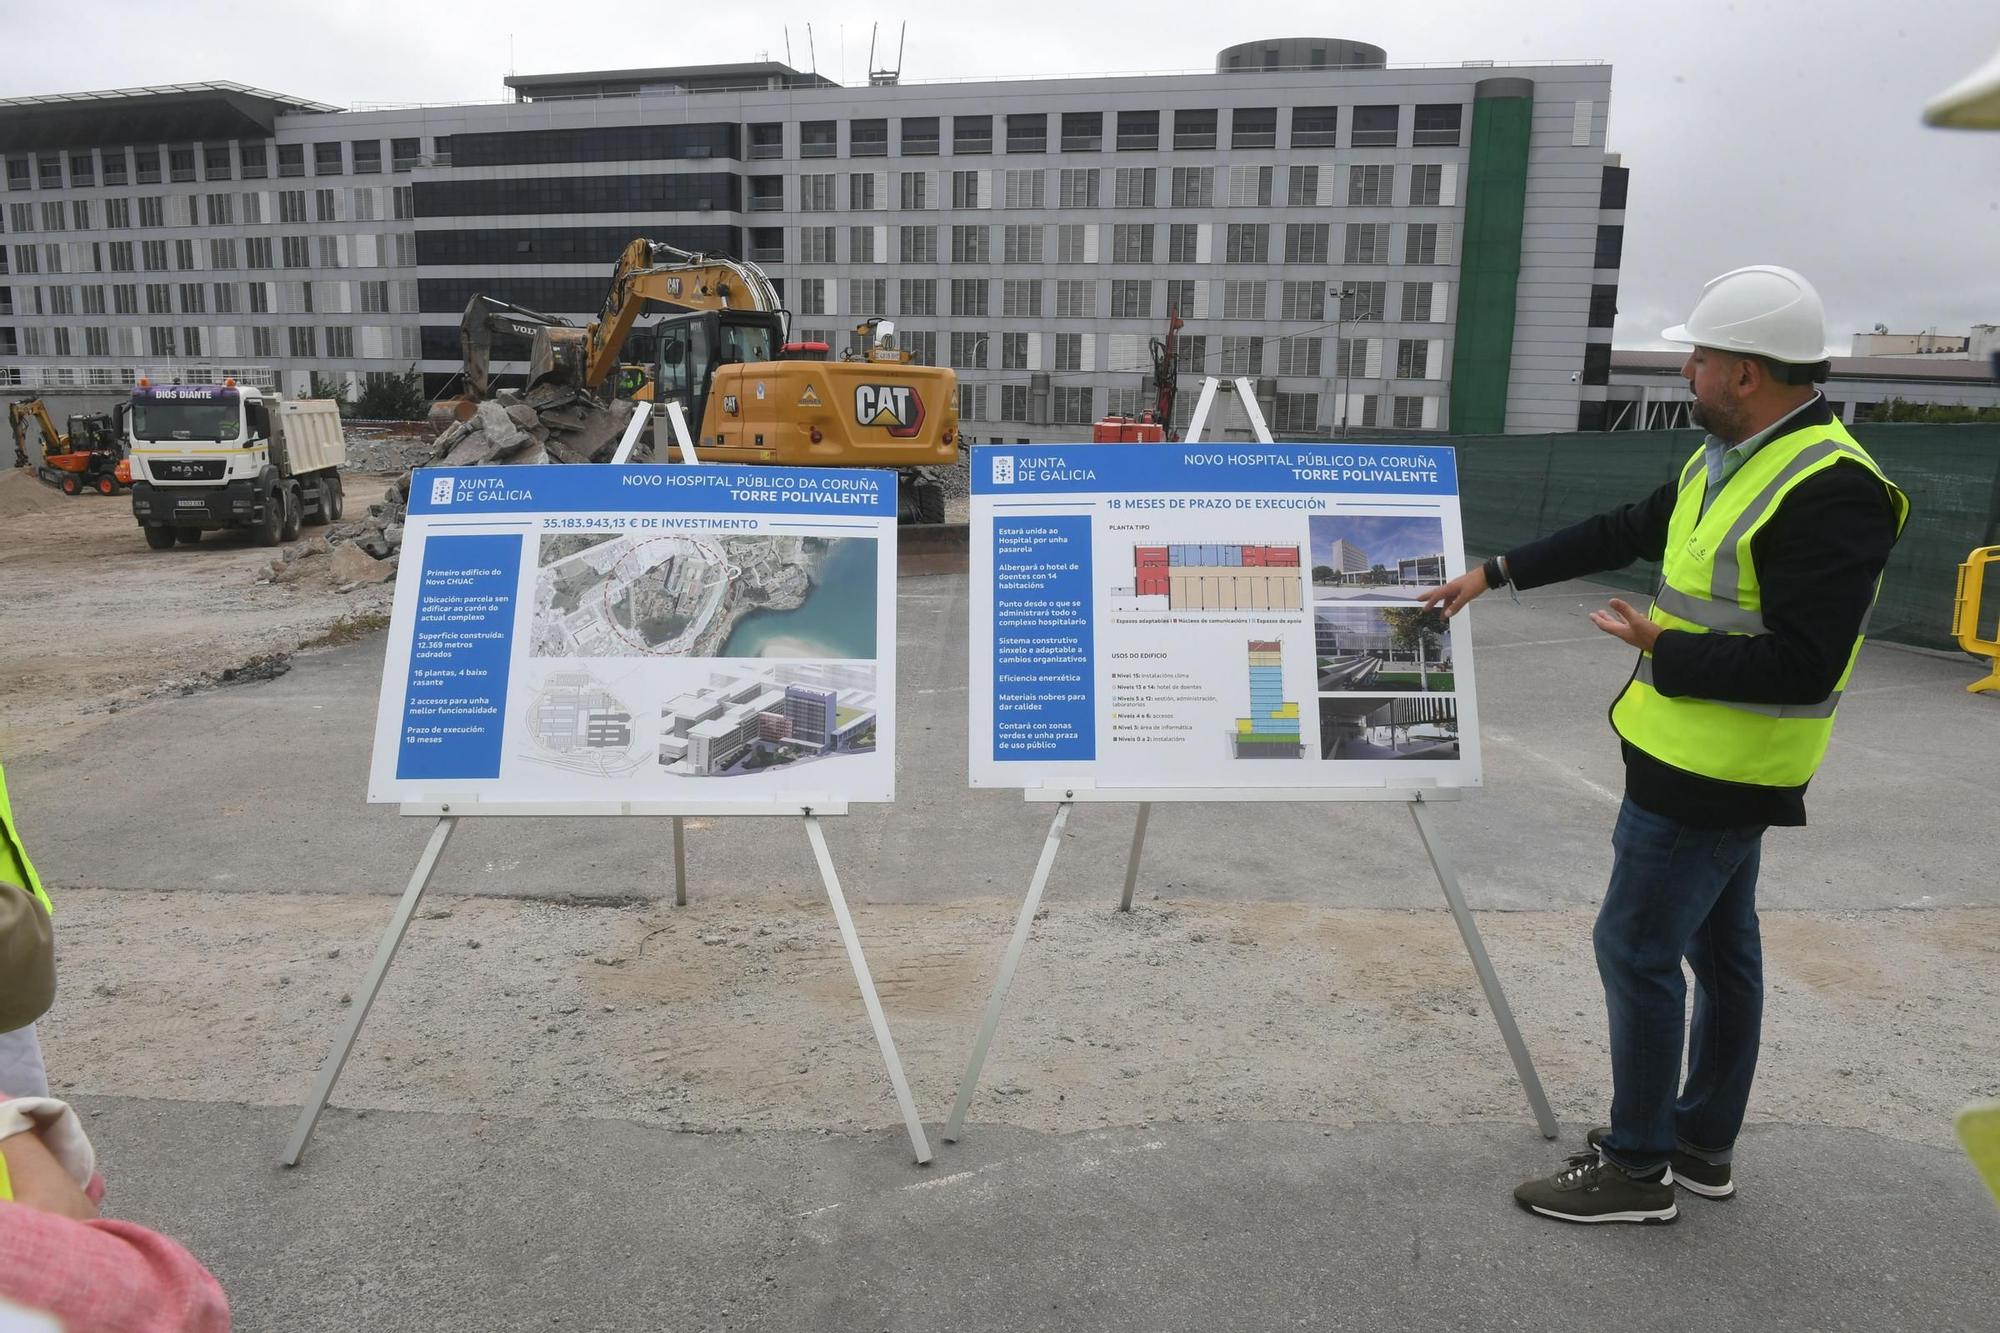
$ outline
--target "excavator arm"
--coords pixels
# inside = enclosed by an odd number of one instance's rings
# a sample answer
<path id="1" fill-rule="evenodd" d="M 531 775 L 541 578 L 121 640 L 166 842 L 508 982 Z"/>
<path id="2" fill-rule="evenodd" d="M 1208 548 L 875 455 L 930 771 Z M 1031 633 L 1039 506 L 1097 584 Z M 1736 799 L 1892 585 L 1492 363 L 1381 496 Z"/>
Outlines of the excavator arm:
<path id="1" fill-rule="evenodd" d="M 623 344 L 648 302 L 665 302 L 693 311 L 722 310 L 779 311 L 780 301 L 768 276 L 754 263 L 684 250 L 638 237 L 628 245 L 618 260 L 601 313 L 585 330 L 584 386 L 596 391 L 617 369 Z"/>
<path id="2" fill-rule="evenodd" d="M 56 429 L 42 400 L 38 397 L 8 404 L 10 430 L 14 440 L 17 468 L 34 466 L 26 452 L 26 423 L 31 420 L 37 423 L 42 433 L 44 456 L 68 452 L 68 439 Z"/>
<path id="3" fill-rule="evenodd" d="M 471 298 L 461 319 L 461 345 L 464 361 L 463 375 L 467 400 L 476 403 L 491 397 L 490 364 L 492 342 L 496 333 L 526 338 L 531 342 L 549 330 L 574 328 L 566 319 L 527 309 L 481 294 Z"/>

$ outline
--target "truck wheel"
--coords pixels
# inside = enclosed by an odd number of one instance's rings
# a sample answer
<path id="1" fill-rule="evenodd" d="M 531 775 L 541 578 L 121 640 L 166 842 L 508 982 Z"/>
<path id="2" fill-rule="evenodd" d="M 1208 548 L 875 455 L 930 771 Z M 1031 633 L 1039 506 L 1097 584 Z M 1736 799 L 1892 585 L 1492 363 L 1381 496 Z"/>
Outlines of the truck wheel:
<path id="1" fill-rule="evenodd" d="M 285 486 L 282 491 L 284 507 L 280 538 L 281 542 L 294 541 L 299 537 L 303 523 L 303 500 L 299 489 L 295 486 Z"/>
<path id="2" fill-rule="evenodd" d="M 278 545 L 281 541 L 286 507 L 283 492 L 274 490 L 266 499 L 264 519 L 253 529 L 254 540 L 259 545 L 268 547 Z"/>
<path id="3" fill-rule="evenodd" d="M 96 489 L 102 494 L 108 496 L 115 495 L 117 491 L 117 484 L 114 478 L 110 476 L 101 476 L 96 483 Z"/>
<path id="4" fill-rule="evenodd" d="M 157 527 L 149 526 L 142 529 L 149 548 L 156 550 L 170 549 L 176 544 L 176 531 L 169 527 Z"/>
<path id="5" fill-rule="evenodd" d="M 941 485 L 935 481 L 919 480 L 914 487 L 915 494 L 916 522 L 920 524 L 943 524 L 946 516 L 944 491 Z"/>
<path id="6" fill-rule="evenodd" d="M 344 487 L 342 479 L 338 473 L 334 472 L 329 474 L 323 486 L 323 495 L 327 496 L 328 507 L 326 513 L 329 522 L 340 520 L 344 513 Z"/>
<path id="7" fill-rule="evenodd" d="M 181 527 L 176 530 L 177 539 L 181 544 L 192 545 L 200 542 L 202 534 L 202 529 L 194 527 Z"/>
<path id="8" fill-rule="evenodd" d="M 61 489 L 65 494 L 73 496 L 79 494 L 82 488 L 81 483 L 75 474 L 65 474 L 60 484 Z"/>

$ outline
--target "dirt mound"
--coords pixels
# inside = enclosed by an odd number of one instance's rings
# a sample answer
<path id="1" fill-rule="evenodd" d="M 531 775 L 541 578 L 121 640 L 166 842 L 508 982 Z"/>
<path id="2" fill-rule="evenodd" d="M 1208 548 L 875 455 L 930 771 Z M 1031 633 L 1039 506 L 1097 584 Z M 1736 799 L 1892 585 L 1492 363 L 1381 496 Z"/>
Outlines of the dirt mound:
<path id="1" fill-rule="evenodd" d="M 9 469 L 0 474 L 0 518 L 8 518 L 55 509 L 76 501 L 79 497 L 66 496 L 59 491 L 36 478 L 27 469 Z"/>

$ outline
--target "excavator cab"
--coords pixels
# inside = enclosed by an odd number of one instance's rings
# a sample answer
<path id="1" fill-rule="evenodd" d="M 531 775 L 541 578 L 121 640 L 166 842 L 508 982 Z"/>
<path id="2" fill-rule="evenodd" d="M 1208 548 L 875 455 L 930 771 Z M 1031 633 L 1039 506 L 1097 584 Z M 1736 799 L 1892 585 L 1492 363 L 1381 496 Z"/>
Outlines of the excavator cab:
<path id="1" fill-rule="evenodd" d="M 654 398 L 662 407 L 669 399 L 681 402 L 692 437 L 701 438 L 709 393 L 717 367 L 730 364 L 761 364 L 779 361 L 783 342 L 782 315 L 773 311 L 717 310 L 662 319 L 653 327 L 657 338 Z"/>

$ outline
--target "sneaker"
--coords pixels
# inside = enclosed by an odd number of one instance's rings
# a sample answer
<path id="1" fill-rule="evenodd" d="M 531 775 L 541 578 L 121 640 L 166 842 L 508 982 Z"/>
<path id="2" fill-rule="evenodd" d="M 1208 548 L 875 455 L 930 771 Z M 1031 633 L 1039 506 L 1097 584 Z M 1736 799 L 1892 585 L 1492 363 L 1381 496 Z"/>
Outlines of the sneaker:
<path id="1" fill-rule="evenodd" d="M 1664 1170 L 1659 1181 L 1640 1180 L 1607 1163 L 1594 1150 L 1569 1157 L 1565 1168 L 1552 1176 L 1527 1182 L 1515 1189 L 1515 1200 L 1523 1207 L 1544 1216 L 1577 1223 L 1635 1222 L 1640 1223 L 1673 1223 L 1678 1217 L 1671 1170 Z"/>
<path id="2" fill-rule="evenodd" d="M 1734 1187 L 1730 1163 L 1714 1164 L 1677 1149 L 1670 1156 L 1670 1167 L 1674 1183 L 1702 1197 L 1714 1200 L 1723 1200 L 1734 1196 Z M 1587 1144 L 1594 1152 L 1598 1147 L 1600 1140 L 1610 1133 L 1608 1125 L 1590 1129 L 1587 1135 Z"/>

